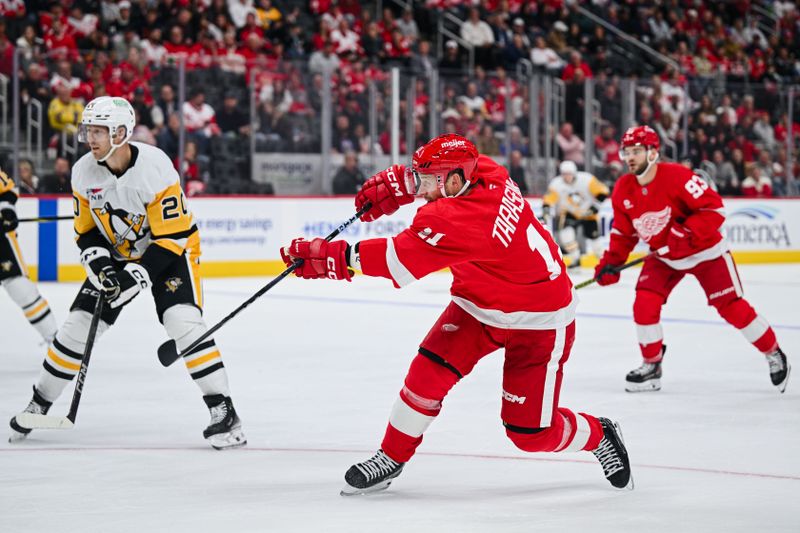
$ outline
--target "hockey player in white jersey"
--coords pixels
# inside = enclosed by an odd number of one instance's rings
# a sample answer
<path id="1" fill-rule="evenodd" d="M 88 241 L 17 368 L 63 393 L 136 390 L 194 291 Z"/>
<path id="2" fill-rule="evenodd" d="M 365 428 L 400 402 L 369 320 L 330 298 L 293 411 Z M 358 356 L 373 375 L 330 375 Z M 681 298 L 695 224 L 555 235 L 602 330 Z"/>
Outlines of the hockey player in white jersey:
<path id="1" fill-rule="evenodd" d="M 79 141 L 88 143 L 90 151 L 73 166 L 72 181 L 75 214 L 74 224 L 81 260 L 88 277 L 79 290 L 67 318 L 49 347 L 27 412 L 45 413 L 79 371 L 96 299 L 101 296 L 107 300 L 97 332 L 98 336 L 115 323 L 123 307 L 142 291 L 151 289 L 159 320 L 181 351 L 207 331 L 202 315 L 202 290 L 199 272 L 200 238 L 181 187 L 179 177 L 167 155 L 156 147 L 129 141 L 135 125 L 134 109 L 124 98 L 100 97 L 87 103 L 79 130 Z M 187 370 L 200 389 L 212 419 L 202 435 L 215 449 L 243 446 L 246 441 L 230 397 L 227 375 L 218 349 L 213 340 L 207 340 L 183 358 Z M 24 438 L 31 431 L 17 424 L 16 417 L 11 419 L 12 441 Z"/>
<path id="2" fill-rule="evenodd" d="M 57 325 L 48 303 L 41 295 L 37 287 L 28 277 L 27 269 L 17 239 L 17 232 L 18 220 L 15 206 L 18 196 L 16 187 L 12 179 L 0 169 L 0 282 L 10 297 L 21 309 L 29 323 L 33 326 L 47 343 L 51 342 L 55 336 Z"/>
<path id="3" fill-rule="evenodd" d="M 587 243 L 587 248 L 592 250 L 599 259 L 605 248 L 599 237 L 599 209 L 601 204 L 610 195 L 608 187 L 589 172 L 579 171 L 574 161 L 564 160 L 559 167 L 560 174 L 552 180 L 543 199 L 543 216 L 547 227 L 552 228 L 559 244 L 570 260 L 569 267 L 580 265 L 581 252 L 578 239 L 578 230 L 582 230 Z"/>

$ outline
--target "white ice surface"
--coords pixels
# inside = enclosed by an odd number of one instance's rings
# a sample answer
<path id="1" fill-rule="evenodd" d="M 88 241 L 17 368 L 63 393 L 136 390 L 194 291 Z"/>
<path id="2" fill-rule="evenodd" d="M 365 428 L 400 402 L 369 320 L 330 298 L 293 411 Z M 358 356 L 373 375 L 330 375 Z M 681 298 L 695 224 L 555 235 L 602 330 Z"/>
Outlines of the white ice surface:
<path id="1" fill-rule="evenodd" d="M 0 444 L 0 532 L 148 532 L 263 531 L 559 532 L 800 531 L 800 267 L 790 266 L 745 266 L 740 269 L 748 299 L 773 325 L 796 370 L 783 396 L 771 385 L 765 360 L 707 306 L 694 279 L 687 279 L 676 289 L 663 315 L 668 352 L 662 392 L 634 395 L 623 392 L 624 373 L 640 363 L 630 314 L 636 273 L 627 272 L 617 287 L 581 289 L 577 341 L 566 369 L 561 405 L 620 420 L 632 459 L 636 488 L 631 492 L 612 489 L 592 454 L 527 454 L 516 449 L 505 437 L 499 418 L 501 353 L 492 354 L 453 390 L 416 456 L 387 492 L 367 497 L 339 497 L 348 465 L 369 457 L 379 445 L 390 410 L 417 345 L 448 301 L 449 276 L 437 275 L 397 292 L 386 281 L 361 277 L 351 283 L 287 279 L 228 324 L 217 336 L 230 376 L 233 397 L 250 444 L 245 449 L 216 453 L 200 437 L 209 417 L 199 393 L 180 364 L 163 370 L 156 359 L 156 348 L 165 339 L 150 298 L 140 296 L 95 347 L 76 427 L 67 431 L 35 431 L 25 443 L 6 444 L 7 420 L 27 405 L 45 350 L 6 294 L 0 290 L 1 328 L 0 421 L 6 429 Z M 206 280 L 206 318 L 214 324 L 265 283 L 266 279 Z M 41 284 L 60 322 L 76 292 L 76 284 Z M 71 385 L 52 409 L 53 414 L 66 414 L 72 392 Z"/>

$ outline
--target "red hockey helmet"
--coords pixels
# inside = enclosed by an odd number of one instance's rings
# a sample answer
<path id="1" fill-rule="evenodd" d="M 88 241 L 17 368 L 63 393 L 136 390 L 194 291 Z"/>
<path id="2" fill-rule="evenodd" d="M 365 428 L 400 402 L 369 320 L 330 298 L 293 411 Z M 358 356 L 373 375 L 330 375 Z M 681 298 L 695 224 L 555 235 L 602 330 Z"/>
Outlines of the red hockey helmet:
<path id="1" fill-rule="evenodd" d="M 660 148 L 660 140 L 657 133 L 650 126 L 635 126 L 629 128 L 623 135 L 620 148 L 623 150 L 627 147 L 632 146 L 642 146 L 646 148 L 653 148 L 657 150 Z"/>
<path id="2" fill-rule="evenodd" d="M 453 170 L 461 170 L 466 184 L 455 196 L 461 195 L 474 180 L 474 172 L 476 168 L 479 154 L 474 144 L 463 136 L 452 134 L 444 134 L 433 139 L 418 149 L 413 156 L 412 169 L 418 178 L 423 175 L 433 175 L 436 179 L 437 185 L 443 196 L 448 197 L 445 193 L 444 186 L 447 177 Z"/>

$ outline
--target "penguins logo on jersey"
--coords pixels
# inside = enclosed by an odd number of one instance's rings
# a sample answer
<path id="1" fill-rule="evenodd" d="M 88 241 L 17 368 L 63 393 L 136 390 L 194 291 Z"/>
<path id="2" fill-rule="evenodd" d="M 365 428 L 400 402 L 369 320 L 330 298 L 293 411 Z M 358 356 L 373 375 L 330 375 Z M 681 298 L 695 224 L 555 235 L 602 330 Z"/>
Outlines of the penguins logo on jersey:
<path id="1" fill-rule="evenodd" d="M 107 201 L 102 208 L 92 208 L 93 213 L 100 222 L 103 230 L 118 253 L 125 257 L 130 257 L 132 249 L 135 247 L 136 242 L 145 236 L 141 232 L 145 219 L 145 214 L 132 214 L 123 209 L 113 208 Z"/>
<path id="2" fill-rule="evenodd" d="M 165 280 L 166 289 L 168 292 L 175 293 L 183 283 L 179 277 L 173 277 Z"/>

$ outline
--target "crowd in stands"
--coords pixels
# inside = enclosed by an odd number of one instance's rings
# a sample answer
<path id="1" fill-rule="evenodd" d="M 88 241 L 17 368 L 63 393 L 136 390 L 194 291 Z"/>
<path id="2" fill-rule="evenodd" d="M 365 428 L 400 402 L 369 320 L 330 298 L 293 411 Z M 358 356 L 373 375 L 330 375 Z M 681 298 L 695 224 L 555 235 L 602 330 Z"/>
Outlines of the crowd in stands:
<path id="1" fill-rule="evenodd" d="M 584 167 L 587 142 L 594 146 L 592 166 L 610 185 L 623 170 L 617 151 L 624 119 L 622 78 L 635 79 L 635 122 L 653 125 L 664 141 L 666 155 L 705 170 L 725 195 L 782 195 L 789 192 L 788 176 L 800 176 L 797 153 L 787 153 L 787 135 L 800 136 L 800 96 L 796 97 L 793 117 L 787 116 L 786 87 L 800 82 L 800 1 L 759 2 L 771 9 L 771 16 L 760 15 L 747 0 L 708 3 L 697 0 L 626 1 L 429 0 L 413 2 L 413 11 L 387 0 L 379 17 L 374 3 L 351 0 L 8 0 L 0 1 L 0 74 L 12 77 L 14 49 L 20 52 L 20 101 L 24 111 L 33 99 L 44 104 L 49 159 L 72 157 L 62 140 L 74 135 L 85 102 L 103 94 L 130 99 L 138 116 L 134 139 L 164 148 L 185 176 L 189 193 L 234 192 L 219 185 L 233 174 L 241 177 L 231 186 L 239 192 L 266 192 L 247 184 L 250 139 L 259 152 L 319 152 L 325 74 L 332 73 L 332 151 L 348 156 L 334 183 L 358 183 L 358 154 L 390 153 L 388 67 L 399 66 L 404 72 L 401 108 L 401 153 L 407 153 L 430 138 L 428 114 L 437 114 L 440 132 L 458 132 L 474 140 L 484 154 L 504 157 L 520 185 L 527 189 L 532 167 L 523 163 L 531 154 L 530 93 L 519 75 L 535 73 L 555 77 L 564 85 L 563 121 L 539 139 L 556 138 L 559 159 L 570 159 Z M 666 62 L 643 53 L 585 15 L 585 9 L 660 53 Z M 599 109 L 595 139 L 583 139 L 584 112 Z M 370 83 L 376 84 L 377 135 L 369 137 Z M 439 42 L 438 23 L 454 24 L 452 16 L 464 22 L 451 30 L 460 37 Z M 176 64 L 185 63 L 187 91 L 181 107 Z M 429 82 L 432 71 L 439 72 L 439 93 L 432 98 Z M 593 80 L 595 105 L 585 101 L 585 80 Z M 45 182 L 56 188 L 60 180 L 30 180 L 28 186 L 39 191 Z M 181 154 L 181 124 L 186 130 Z M 251 91 L 256 120 L 251 120 Z"/>

